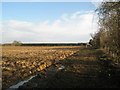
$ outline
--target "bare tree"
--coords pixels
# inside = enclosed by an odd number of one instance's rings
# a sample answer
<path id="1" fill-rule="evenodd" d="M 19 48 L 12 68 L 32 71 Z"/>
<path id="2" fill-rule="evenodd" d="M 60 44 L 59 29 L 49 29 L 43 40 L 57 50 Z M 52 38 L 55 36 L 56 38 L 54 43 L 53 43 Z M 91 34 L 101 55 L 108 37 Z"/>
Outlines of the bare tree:
<path id="1" fill-rule="evenodd" d="M 119 57 L 117 56 L 120 56 L 120 38 L 119 40 L 120 36 L 120 1 L 118 0 L 115 1 L 117 2 L 102 2 L 98 9 L 96 11 L 98 12 L 99 20 L 98 24 L 100 27 L 99 31 L 96 33 L 95 33 L 94 37 L 92 36 L 93 37 L 92 42 L 94 45 L 94 46 L 98 45 L 97 46 L 103 49 L 107 52 L 111 54 L 114 57 L 115 56 Z"/>
<path id="2" fill-rule="evenodd" d="M 14 46 L 21 46 L 23 44 L 19 41 L 14 40 L 12 44 Z"/>

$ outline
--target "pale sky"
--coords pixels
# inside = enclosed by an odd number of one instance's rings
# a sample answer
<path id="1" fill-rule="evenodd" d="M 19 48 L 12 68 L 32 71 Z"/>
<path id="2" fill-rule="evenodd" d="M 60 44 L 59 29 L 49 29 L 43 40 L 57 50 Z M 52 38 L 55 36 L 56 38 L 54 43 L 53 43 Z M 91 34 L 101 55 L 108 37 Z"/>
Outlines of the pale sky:
<path id="1" fill-rule="evenodd" d="M 2 5 L 2 23 L 1 21 L 2 27 L 2 42 L 4 43 L 8 42 L 12 42 L 15 40 L 23 42 L 27 42 L 31 43 L 36 42 L 88 42 L 91 37 L 90 38 L 90 33 L 93 33 L 98 30 L 97 29 L 96 17 L 94 11 L 96 8 L 95 4 L 90 2 L 3 2 Z"/>

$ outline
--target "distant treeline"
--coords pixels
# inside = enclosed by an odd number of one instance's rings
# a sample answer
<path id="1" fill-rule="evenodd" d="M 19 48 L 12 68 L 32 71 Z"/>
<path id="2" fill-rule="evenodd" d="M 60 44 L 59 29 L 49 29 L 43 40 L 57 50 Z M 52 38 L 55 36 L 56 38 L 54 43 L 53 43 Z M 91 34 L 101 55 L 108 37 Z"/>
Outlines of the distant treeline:
<path id="1" fill-rule="evenodd" d="M 87 45 L 84 43 L 44 43 L 36 44 L 32 43 L 34 44 L 30 43 L 32 44 L 23 44 L 20 46 L 74 46 Z"/>
<path id="2" fill-rule="evenodd" d="M 85 43 L 23 43 L 15 45 L 16 44 L 10 43 L 8 44 L 2 44 L 2 46 L 82 46 L 87 44 Z"/>

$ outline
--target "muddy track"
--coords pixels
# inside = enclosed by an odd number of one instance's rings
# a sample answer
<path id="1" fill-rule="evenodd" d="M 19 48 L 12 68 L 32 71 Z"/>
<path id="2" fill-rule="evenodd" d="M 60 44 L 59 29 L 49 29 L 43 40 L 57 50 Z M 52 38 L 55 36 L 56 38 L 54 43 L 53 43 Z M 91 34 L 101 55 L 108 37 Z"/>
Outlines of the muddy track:
<path id="1" fill-rule="evenodd" d="M 118 72 L 115 72 L 115 69 L 109 67 L 105 65 L 104 66 L 105 62 L 100 60 L 99 61 L 99 56 L 100 57 L 104 54 L 101 50 L 89 49 L 81 49 L 80 51 L 70 56 L 64 60 L 55 64 L 48 68 L 38 73 L 38 75 L 27 83 L 20 87 L 19 88 L 19 89 L 24 88 L 37 88 L 35 89 L 44 88 L 120 88 L 120 83 L 119 75 L 120 77 L 119 69 Z M 117 77 L 116 75 L 115 73 L 117 73 Z M 60 68 L 63 67 L 65 68 Z M 114 70 L 114 74 L 113 72 Z"/>

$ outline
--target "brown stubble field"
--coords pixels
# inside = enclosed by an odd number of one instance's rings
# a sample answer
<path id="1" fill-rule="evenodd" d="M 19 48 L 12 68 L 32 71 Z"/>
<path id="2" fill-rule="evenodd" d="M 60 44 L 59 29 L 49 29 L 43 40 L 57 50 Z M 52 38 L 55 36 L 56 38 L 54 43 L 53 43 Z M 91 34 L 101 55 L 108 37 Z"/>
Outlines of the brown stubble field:
<path id="1" fill-rule="evenodd" d="M 3 46 L 2 49 L 2 86 L 3 88 L 7 88 L 19 82 L 24 79 L 29 77 L 29 76 L 33 75 L 38 72 L 45 69 L 46 68 L 57 62 L 58 62 L 77 52 L 82 47 L 78 46 L 51 46 L 45 47 L 47 46 L 41 47 L 43 46 L 38 47 L 34 46 L 16 46 Z"/>

